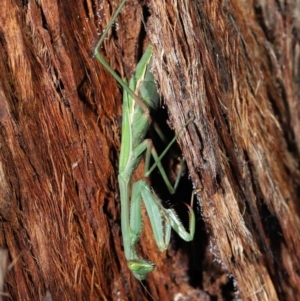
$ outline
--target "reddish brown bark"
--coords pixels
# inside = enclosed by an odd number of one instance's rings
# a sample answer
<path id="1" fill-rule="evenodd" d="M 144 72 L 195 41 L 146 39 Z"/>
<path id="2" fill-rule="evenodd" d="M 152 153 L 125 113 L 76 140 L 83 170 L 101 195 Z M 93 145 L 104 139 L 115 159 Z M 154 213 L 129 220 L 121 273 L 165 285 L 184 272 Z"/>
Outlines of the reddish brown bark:
<path id="1" fill-rule="evenodd" d="M 155 0 L 148 2 L 150 16 L 147 23 L 147 38 L 143 35 L 142 8 L 136 1 L 128 1 L 117 26 L 106 42 L 103 50 L 111 65 L 123 76 L 129 77 L 145 45 L 150 42 L 154 47 L 154 71 L 160 91 L 169 111 L 171 124 L 178 132 L 191 110 L 196 118 L 179 140 L 195 187 L 200 189 L 197 230 L 194 242 L 189 244 L 172 243 L 167 253 L 160 253 L 153 239 L 148 220 L 144 217 L 144 230 L 139 250 L 141 255 L 154 261 L 158 266 L 144 284 L 156 300 L 230 300 L 238 297 L 247 300 L 296 300 L 300 298 L 299 259 L 299 152 L 299 8 L 295 2 L 265 1 L 167 1 Z M 5 275 L 4 290 L 13 300 L 43 300 L 48 293 L 55 300 L 149 300 L 149 295 L 135 278 L 128 271 L 122 249 L 120 226 L 120 205 L 117 176 L 120 141 L 121 93 L 115 81 L 92 56 L 94 45 L 118 5 L 111 2 L 49 1 L 5 1 L 0 8 L 0 130 L 1 140 L 0 183 L 1 248 L 8 250 L 9 260 L 16 262 Z M 0 257 L 2 267 L 6 257 Z"/>

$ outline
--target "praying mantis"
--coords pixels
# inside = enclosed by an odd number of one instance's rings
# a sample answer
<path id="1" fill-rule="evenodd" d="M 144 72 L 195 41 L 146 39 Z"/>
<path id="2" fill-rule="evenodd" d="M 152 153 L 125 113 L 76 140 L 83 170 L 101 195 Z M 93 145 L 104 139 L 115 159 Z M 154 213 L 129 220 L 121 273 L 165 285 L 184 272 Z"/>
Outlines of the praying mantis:
<path id="1" fill-rule="evenodd" d="M 144 152 L 146 152 L 145 167 L 145 177 L 148 177 L 157 166 L 170 193 L 174 193 L 179 181 L 180 173 L 173 188 L 161 163 L 161 160 L 182 131 L 192 119 L 191 117 L 184 126 L 169 144 L 160 156 L 158 156 L 150 139 L 145 139 L 148 130 L 151 122 L 150 111 L 158 106 L 159 98 L 153 74 L 151 73 L 152 57 L 152 45 L 148 46 L 137 66 L 135 71 L 128 84 L 113 70 L 100 53 L 99 49 L 103 42 L 109 30 L 125 4 L 126 0 L 122 1 L 99 40 L 94 51 L 94 55 L 99 62 L 103 65 L 123 88 L 123 115 L 121 139 L 121 146 L 119 162 L 119 172 L 118 179 L 120 192 L 121 208 L 121 226 L 125 256 L 127 261 L 127 265 L 129 269 L 138 280 L 144 280 L 148 274 L 154 270 L 156 264 L 151 261 L 142 258 L 137 254 L 136 247 L 140 237 L 142 229 L 141 202 L 143 200 L 146 208 L 156 242 L 157 246 L 161 251 L 165 251 L 168 247 L 170 241 L 171 227 L 175 230 L 183 240 L 188 241 L 193 240 L 195 229 L 195 216 L 192 207 L 188 206 L 189 218 L 189 231 L 186 230 L 174 209 L 167 209 L 162 206 L 161 201 L 152 191 L 149 185 L 143 180 L 139 180 L 132 184 L 131 189 L 131 180 L 133 173 L 140 163 Z M 150 169 L 150 164 L 151 154 L 155 162 Z"/>

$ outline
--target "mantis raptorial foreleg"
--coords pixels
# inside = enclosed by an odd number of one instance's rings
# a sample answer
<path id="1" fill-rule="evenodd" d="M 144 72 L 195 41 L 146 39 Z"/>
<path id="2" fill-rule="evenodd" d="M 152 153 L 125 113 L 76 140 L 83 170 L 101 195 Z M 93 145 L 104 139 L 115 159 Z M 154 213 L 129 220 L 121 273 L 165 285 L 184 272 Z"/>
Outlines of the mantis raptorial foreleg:
<path id="1" fill-rule="evenodd" d="M 145 176 L 149 176 L 156 166 L 159 170 L 170 193 L 174 193 L 178 182 L 178 178 L 173 187 L 171 184 L 161 163 L 161 160 L 181 132 L 192 119 L 187 122 L 182 129 L 173 139 L 162 154 L 158 156 L 152 144 L 151 140 L 144 138 L 147 132 L 151 121 L 149 113 L 149 109 L 155 109 L 158 105 L 159 97 L 153 75 L 151 72 L 152 54 L 152 45 L 148 46 L 137 66 L 135 72 L 127 85 L 109 65 L 102 56 L 99 51 L 104 39 L 113 23 L 127 0 L 122 0 L 120 5 L 96 46 L 94 53 L 95 56 L 101 63 L 112 75 L 124 89 L 123 96 L 123 114 L 121 147 L 119 163 L 119 174 L 118 178 L 120 191 L 121 207 L 121 224 L 125 256 L 127 260 L 127 265 L 137 279 L 142 280 L 146 278 L 147 274 L 153 270 L 155 266 L 153 262 L 139 257 L 136 251 L 136 245 L 139 240 L 142 229 L 141 200 L 144 201 L 158 248 L 163 251 L 167 249 L 170 239 L 171 227 L 177 232 L 182 239 L 189 241 L 193 239 L 195 228 L 195 217 L 192 208 L 188 206 L 189 214 L 190 218 L 189 223 L 189 231 L 186 231 L 182 223 L 176 213 L 173 209 L 165 209 L 159 200 L 145 181 L 139 180 L 132 185 L 132 194 L 130 199 L 131 182 L 132 174 L 140 163 L 143 154 L 146 150 L 145 172 Z M 155 163 L 150 169 L 150 159 L 152 155 Z"/>

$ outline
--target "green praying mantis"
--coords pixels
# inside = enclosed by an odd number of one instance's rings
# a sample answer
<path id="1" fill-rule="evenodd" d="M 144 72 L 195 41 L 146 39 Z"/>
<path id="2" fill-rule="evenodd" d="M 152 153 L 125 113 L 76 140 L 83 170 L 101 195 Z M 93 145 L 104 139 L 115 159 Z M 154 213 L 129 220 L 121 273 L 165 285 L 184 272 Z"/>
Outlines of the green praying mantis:
<path id="1" fill-rule="evenodd" d="M 100 53 L 99 49 L 103 42 L 109 30 L 125 4 L 126 0 L 122 1 L 98 42 L 94 51 L 94 55 L 97 59 L 111 74 L 123 88 L 123 114 L 121 140 L 121 146 L 119 162 L 119 172 L 118 179 L 120 192 L 121 208 L 121 226 L 125 256 L 127 261 L 127 266 L 133 274 L 138 280 L 144 280 L 149 272 L 154 271 L 155 265 L 152 261 L 142 258 L 137 254 L 136 247 L 140 237 L 142 229 L 141 202 L 143 200 L 146 208 L 156 242 L 158 247 L 161 251 L 165 251 L 168 247 L 172 228 L 178 233 L 180 237 L 186 241 L 193 240 L 195 229 L 195 216 L 192 207 L 188 206 L 189 218 L 189 231 L 186 230 L 174 209 L 167 209 L 162 206 L 161 201 L 152 191 L 149 185 L 143 180 L 139 180 L 132 184 L 131 189 L 131 180 L 133 173 L 140 163 L 144 152 L 146 152 L 145 167 L 145 177 L 148 177 L 157 166 L 170 193 L 174 193 L 179 181 L 180 175 L 179 173 L 174 186 L 172 186 L 160 161 L 176 140 L 180 133 L 192 119 L 191 117 L 184 126 L 169 144 L 160 156 L 158 156 L 150 139 L 145 139 L 148 130 L 151 122 L 150 111 L 158 106 L 159 98 L 153 74 L 151 73 L 152 55 L 152 45 L 148 46 L 137 66 L 135 72 L 129 82 L 123 81 L 115 71 L 109 65 Z M 150 164 L 151 154 L 155 162 L 150 169 Z"/>

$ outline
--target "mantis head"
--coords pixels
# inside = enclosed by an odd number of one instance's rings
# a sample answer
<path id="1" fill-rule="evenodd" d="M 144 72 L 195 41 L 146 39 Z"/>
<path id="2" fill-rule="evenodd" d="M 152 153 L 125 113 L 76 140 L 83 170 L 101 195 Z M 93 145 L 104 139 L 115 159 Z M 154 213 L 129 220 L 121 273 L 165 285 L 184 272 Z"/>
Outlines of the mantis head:
<path id="1" fill-rule="evenodd" d="M 155 267 L 155 264 L 152 262 L 148 260 L 140 259 L 133 259 L 126 262 L 128 267 L 135 277 L 136 278 L 140 281 L 144 280 L 147 276 L 147 274 L 153 271 Z"/>

